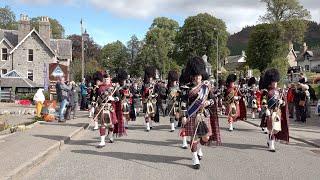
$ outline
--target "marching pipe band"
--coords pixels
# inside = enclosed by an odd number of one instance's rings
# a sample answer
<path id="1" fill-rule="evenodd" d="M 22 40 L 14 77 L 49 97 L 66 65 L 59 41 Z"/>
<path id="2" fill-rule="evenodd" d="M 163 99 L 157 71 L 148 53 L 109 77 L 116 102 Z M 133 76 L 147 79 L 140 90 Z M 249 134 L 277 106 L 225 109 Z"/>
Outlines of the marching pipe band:
<path id="1" fill-rule="evenodd" d="M 250 78 L 247 83 L 243 80 L 240 80 L 239 85 L 236 85 L 237 77 L 235 74 L 230 74 L 224 83 L 223 81 L 215 82 L 216 87 L 208 81 L 208 74 L 206 73 L 204 61 L 199 57 L 195 57 L 190 59 L 179 77 L 179 73 L 174 70 L 169 71 L 168 76 L 167 93 L 166 97 L 168 103 L 167 110 L 169 118 L 170 128 L 169 132 L 174 132 L 176 127 L 180 127 L 179 135 L 182 137 L 182 148 L 188 149 L 188 145 L 187 138 L 190 138 L 189 146 L 192 153 L 192 164 L 195 169 L 200 169 L 200 161 L 204 156 L 201 146 L 208 145 L 215 140 L 216 145 L 221 145 L 218 110 L 224 113 L 227 117 L 230 132 L 234 130 L 234 123 L 239 120 L 246 120 L 246 105 L 251 108 L 251 118 L 255 119 L 258 112 L 261 119 L 261 128 L 268 135 L 267 140 L 267 147 L 269 151 L 275 152 L 275 140 L 289 141 L 288 123 L 286 115 L 285 90 L 280 90 L 277 86 L 279 79 L 279 72 L 275 69 L 268 69 L 260 79 L 258 86 L 255 78 Z M 130 120 L 135 120 L 139 112 L 139 100 L 141 96 L 143 106 L 143 110 L 145 121 L 145 128 L 147 132 L 151 131 L 157 109 L 156 106 L 158 93 L 155 90 L 155 84 L 156 70 L 152 67 L 146 67 L 145 71 L 143 83 L 141 91 L 135 81 L 132 85 L 126 83 L 128 78 L 128 73 L 121 69 L 117 71 L 117 74 L 112 83 L 110 75 L 102 72 L 97 72 L 94 76 L 95 85 L 94 88 L 94 96 L 92 106 L 94 109 L 94 130 L 99 129 L 100 135 L 100 142 L 97 147 L 102 149 L 106 144 L 106 134 L 108 142 L 113 143 L 116 137 L 126 135 L 126 129 Z"/>

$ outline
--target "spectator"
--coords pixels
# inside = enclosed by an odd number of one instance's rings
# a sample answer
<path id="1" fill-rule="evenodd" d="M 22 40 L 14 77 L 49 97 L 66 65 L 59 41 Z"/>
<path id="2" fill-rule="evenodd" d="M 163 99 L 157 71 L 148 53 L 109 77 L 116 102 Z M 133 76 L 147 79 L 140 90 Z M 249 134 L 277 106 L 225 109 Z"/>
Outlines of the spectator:
<path id="1" fill-rule="evenodd" d="M 59 111 L 59 122 L 65 122 L 64 116 L 64 112 L 68 103 L 68 91 L 69 91 L 72 89 L 65 84 L 65 79 L 64 77 L 60 77 L 56 84 L 56 87 L 57 99 L 60 104 Z"/>
<path id="2" fill-rule="evenodd" d="M 303 73 L 300 73 L 299 77 L 300 75 L 299 79 L 299 83 L 305 84 L 307 82 L 307 78 L 305 77 Z"/>
<path id="3" fill-rule="evenodd" d="M 33 98 L 34 101 L 36 105 L 36 117 L 41 117 L 41 113 L 43 104 L 45 100 L 45 97 L 43 93 L 44 89 L 40 88 L 40 90 L 39 88 Z"/>
<path id="4" fill-rule="evenodd" d="M 300 83 L 299 83 L 295 96 L 294 100 L 295 98 L 296 112 L 296 121 L 300 121 L 305 123 L 306 122 L 307 114 L 306 116 L 307 110 L 306 104 L 307 100 L 307 95 L 306 91 L 308 90 L 308 86 L 304 84 Z"/>
<path id="5" fill-rule="evenodd" d="M 294 96 L 295 90 L 295 86 L 293 83 L 289 85 L 289 87 L 287 95 L 288 108 L 289 114 L 289 118 L 293 118 L 294 114 Z"/>
<path id="6" fill-rule="evenodd" d="M 80 109 L 83 110 L 88 110 L 88 106 L 87 97 L 88 93 L 87 91 L 87 87 L 85 83 L 85 79 L 83 79 L 81 85 L 80 85 L 81 101 Z"/>

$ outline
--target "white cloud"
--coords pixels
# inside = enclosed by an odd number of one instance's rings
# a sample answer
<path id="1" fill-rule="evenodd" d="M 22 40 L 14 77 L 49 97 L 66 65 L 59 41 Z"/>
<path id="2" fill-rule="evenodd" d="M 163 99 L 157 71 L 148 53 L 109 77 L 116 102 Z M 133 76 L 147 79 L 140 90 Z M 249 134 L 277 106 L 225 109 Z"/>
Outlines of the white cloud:
<path id="1" fill-rule="evenodd" d="M 241 30 L 241 28 L 247 25 L 252 25 L 257 23 L 260 15 L 263 15 L 265 11 L 265 5 L 258 0 L 88 0 L 84 1 L 76 0 L 16 0 L 24 3 L 43 4 L 57 3 L 72 4 L 79 4 L 80 2 L 87 5 L 91 5 L 96 8 L 122 18 L 151 19 L 158 16 L 167 16 L 169 17 L 173 15 L 187 17 L 202 12 L 207 12 L 225 21 L 228 28 L 228 31 L 232 33 Z M 315 0 L 299 0 L 303 6 L 311 11 L 312 20 L 319 22 L 320 20 L 320 3 L 316 3 Z"/>

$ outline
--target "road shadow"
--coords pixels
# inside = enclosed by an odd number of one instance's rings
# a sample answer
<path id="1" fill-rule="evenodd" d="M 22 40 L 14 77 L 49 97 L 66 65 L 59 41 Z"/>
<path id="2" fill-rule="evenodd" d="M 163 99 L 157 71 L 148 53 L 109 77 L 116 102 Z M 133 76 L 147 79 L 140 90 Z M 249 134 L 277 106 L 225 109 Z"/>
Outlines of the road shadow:
<path id="1" fill-rule="evenodd" d="M 242 149 L 240 150 L 247 149 L 262 150 L 267 150 L 267 145 L 263 146 L 264 145 L 247 144 L 230 143 L 222 143 L 222 147 L 225 147 L 235 149 Z"/>
<path id="2" fill-rule="evenodd" d="M 51 135 L 42 135 L 36 134 L 38 135 L 33 135 L 34 137 L 38 137 L 42 138 L 47 139 L 58 141 L 62 141 L 66 144 L 73 145 L 83 145 L 96 147 L 94 146 L 97 146 L 91 143 L 98 143 L 98 141 L 92 140 L 75 140 L 69 139 L 71 138 L 67 136 Z"/>
<path id="3" fill-rule="evenodd" d="M 179 147 L 179 145 L 178 144 L 182 142 L 178 140 L 174 140 L 158 141 L 143 140 L 131 139 L 126 139 L 118 138 L 120 139 L 116 139 L 116 141 L 132 143 L 137 144 L 143 144 L 159 146 L 172 147 Z"/>
<path id="4" fill-rule="evenodd" d="M 87 127 L 88 125 L 88 123 L 68 123 L 68 121 L 66 123 L 52 122 L 42 122 L 38 123 L 41 125 L 50 126 L 62 126 L 66 127 L 64 126 L 77 127 Z M 71 121 L 73 120 L 68 120 L 70 121 Z"/>
<path id="5" fill-rule="evenodd" d="M 135 161 L 140 161 L 158 163 L 162 163 L 176 165 L 184 166 L 192 168 L 192 166 L 184 164 L 175 161 L 184 160 L 190 160 L 190 158 L 173 156 L 156 155 L 146 154 L 135 153 L 123 152 L 101 152 L 90 150 L 73 150 L 70 152 L 81 154 L 103 156 L 129 161 L 133 162 L 138 163 L 147 167 L 152 167 L 150 168 L 158 169 L 146 164 L 140 163 Z"/>

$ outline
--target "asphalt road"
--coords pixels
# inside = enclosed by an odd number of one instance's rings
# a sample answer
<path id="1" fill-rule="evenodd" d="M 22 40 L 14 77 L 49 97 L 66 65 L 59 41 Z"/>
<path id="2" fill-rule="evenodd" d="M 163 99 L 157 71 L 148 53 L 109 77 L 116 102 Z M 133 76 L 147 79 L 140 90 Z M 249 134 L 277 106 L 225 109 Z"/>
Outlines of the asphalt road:
<path id="1" fill-rule="evenodd" d="M 185 180 L 192 179 L 206 179 L 210 180 L 223 179 L 243 179 L 248 180 L 255 179 L 281 179 L 300 180 L 319 179 L 320 175 L 320 150 L 309 146 L 303 143 L 292 140 L 289 145 L 277 143 L 276 145 L 277 153 L 267 152 L 266 141 L 266 135 L 261 133 L 260 129 L 244 122 L 236 122 L 234 132 L 228 132 L 226 118 L 220 118 L 221 133 L 223 145 L 219 147 L 213 146 L 203 148 L 204 157 L 201 163 L 201 170 L 196 170 L 192 169 L 191 162 L 191 152 L 180 148 L 181 141 L 178 136 L 178 131 L 172 133 L 168 132 L 169 128 L 168 119 L 161 119 L 162 123 L 148 133 L 144 131 L 143 121 L 140 117 L 137 122 L 132 123 L 127 136 L 117 139 L 115 143 L 106 145 L 102 150 L 95 147 L 99 142 L 98 131 L 86 130 L 74 139 L 59 152 L 53 155 L 43 163 L 24 176 L 24 179 L 36 180 L 37 179 L 107 179 L 117 180 L 122 179 L 147 180 L 158 179 L 181 179 Z"/>

